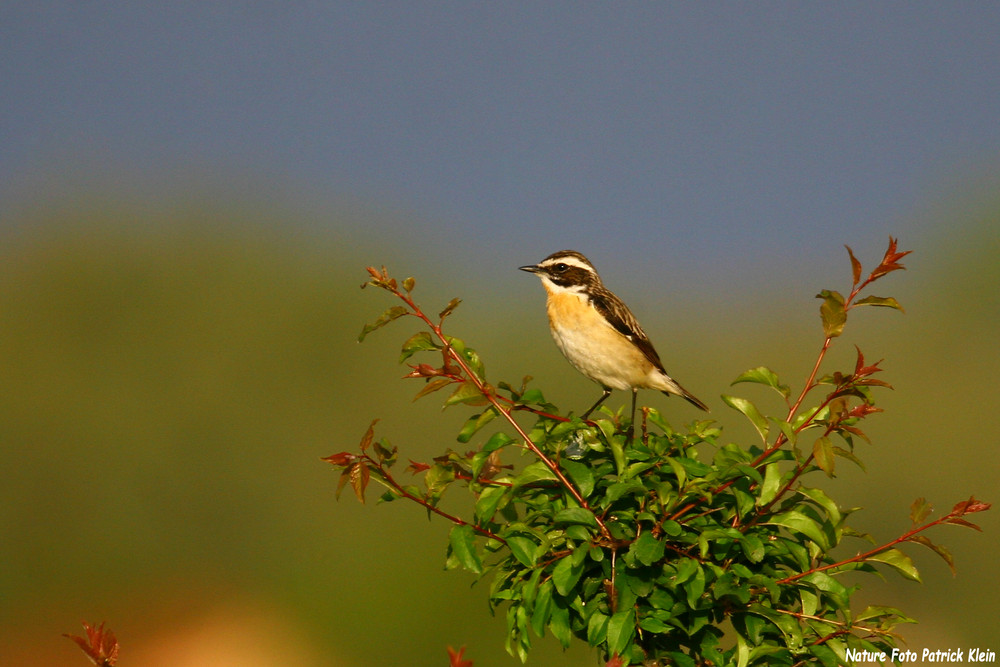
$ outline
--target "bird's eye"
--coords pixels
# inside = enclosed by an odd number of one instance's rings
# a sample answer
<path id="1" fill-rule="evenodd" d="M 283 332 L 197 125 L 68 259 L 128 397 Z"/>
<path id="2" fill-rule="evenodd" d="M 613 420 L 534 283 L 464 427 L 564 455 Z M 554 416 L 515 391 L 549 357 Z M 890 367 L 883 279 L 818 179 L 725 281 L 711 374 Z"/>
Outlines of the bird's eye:
<path id="1" fill-rule="evenodd" d="M 563 273 L 569 268 L 567 264 L 563 263 L 558 263 L 560 264 L 556 264 L 553 268 L 557 273 Z"/>

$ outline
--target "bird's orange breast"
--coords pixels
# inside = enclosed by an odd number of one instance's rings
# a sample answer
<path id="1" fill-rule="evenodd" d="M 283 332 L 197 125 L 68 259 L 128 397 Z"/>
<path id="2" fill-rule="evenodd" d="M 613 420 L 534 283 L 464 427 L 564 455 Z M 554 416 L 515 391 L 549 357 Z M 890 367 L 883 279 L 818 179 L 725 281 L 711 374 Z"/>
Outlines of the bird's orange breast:
<path id="1" fill-rule="evenodd" d="M 601 327 L 608 326 L 596 309 L 589 305 L 587 298 L 570 293 L 553 292 L 548 295 L 547 306 L 547 312 L 550 326 L 554 328 L 566 328 L 579 329 L 583 327 Z"/>
<path id="2" fill-rule="evenodd" d="M 572 293 L 550 292 L 547 304 L 548 317 L 555 342 L 570 363 L 586 376 L 606 387 L 621 389 L 650 386 L 657 381 L 652 376 L 659 374 L 651 363 L 631 341 L 619 332 L 583 297 Z"/>

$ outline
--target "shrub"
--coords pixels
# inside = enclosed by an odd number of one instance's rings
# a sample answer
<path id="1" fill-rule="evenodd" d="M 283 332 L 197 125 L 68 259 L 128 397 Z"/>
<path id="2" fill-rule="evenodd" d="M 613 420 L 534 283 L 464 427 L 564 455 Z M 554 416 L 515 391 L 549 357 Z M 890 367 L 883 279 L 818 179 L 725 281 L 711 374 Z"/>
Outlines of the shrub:
<path id="1" fill-rule="evenodd" d="M 857 350 L 854 368 L 821 374 L 828 350 L 841 334 L 851 311 L 864 305 L 902 310 L 894 298 L 861 294 L 872 284 L 904 266 L 893 238 L 882 260 L 867 276 L 849 247 L 852 281 L 848 295 L 827 289 L 819 292 L 823 340 L 814 365 L 797 395 L 768 368 L 758 366 L 738 376 L 732 384 L 758 383 L 778 393 L 788 405 L 785 415 L 765 415 L 745 397 L 723 395 L 724 402 L 750 420 L 760 439 L 747 445 L 721 444 L 719 426 L 705 419 L 679 431 L 653 409 L 644 406 L 635 436 L 627 415 L 604 408 L 591 421 L 559 412 L 527 378 L 518 385 L 488 382 L 480 355 L 442 327 L 460 300 L 454 298 L 434 319 L 413 301 L 414 278 L 398 282 L 383 269 L 369 268 L 369 285 L 385 290 L 399 301 L 363 330 L 358 340 L 398 318 L 415 318 L 422 327 L 402 345 L 400 363 L 410 363 L 409 377 L 424 382 L 416 397 L 446 390 L 445 404 L 475 408 L 456 438 L 462 444 L 478 441 L 470 452 L 449 449 L 428 463 L 411 462 L 404 472 L 423 475 L 423 485 L 409 484 L 396 472 L 397 448 L 375 438 L 373 421 L 356 452 L 340 452 L 324 459 L 341 471 L 338 492 L 349 484 L 362 503 L 372 480 L 385 488 L 380 501 L 410 500 L 453 524 L 447 551 L 447 566 L 491 576 L 490 607 L 507 615 L 507 651 L 526 661 L 533 635 L 551 634 L 566 648 L 576 639 L 597 648 L 608 665 L 837 665 L 893 652 L 896 625 L 914 621 L 897 608 L 877 605 L 854 611 L 850 600 L 857 587 L 843 583 L 842 573 L 888 570 L 919 581 L 916 567 L 900 546 L 914 542 L 933 549 L 954 569 L 951 553 L 924 535 L 929 528 L 946 523 L 979 529 L 964 517 L 991 507 L 973 498 L 957 503 L 948 514 L 928 522 L 930 507 L 922 498 L 910 505 L 911 530 L 882 544 L 848 526 L 850 514 L 818 487 L 805 485 L 811 475 L 832 475 L 838 458 L 860 464 L 853 445 L 866 436 L 860 425 L 875 411 L 874 392 L 890 386 L 876 377 L 883 370 Z M 471 516 L 465 519 L 438 507 L 444 491 L 458 483 L 472 494 Z M 528 462 L 515 468 L 501 462 L 503 450 L 520 450 Z M 834 558 L 833 549 L 852 540 L 862 545 L 852 557 Z M 505 428 L 486 437 L 479 434 L 498 418 Z M 514 416 L 526 413 L 535 422 L 527 428 Z M 418 353 L 434 362 L 412 363 Z"/>

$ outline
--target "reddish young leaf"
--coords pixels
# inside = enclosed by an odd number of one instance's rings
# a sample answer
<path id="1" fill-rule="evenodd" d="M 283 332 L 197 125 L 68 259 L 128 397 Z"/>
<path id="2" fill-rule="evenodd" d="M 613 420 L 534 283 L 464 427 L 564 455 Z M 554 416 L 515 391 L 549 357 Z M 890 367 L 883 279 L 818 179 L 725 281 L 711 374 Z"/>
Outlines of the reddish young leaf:
<path id="1" fill-rule="evenodd" d="M 947 519 L 947 523 L 956 525 L 960 525 L 968 527 L 978 531 L 982 533 L 982 528 L 976 524 L 960 518 L 954 517 Z"/>
<path id="2" fill-rule="evenodd" d="M 499 449 L 491 452 L 481 470 L 479 475 L 479 479 L 488 480 L 492 479 L 504 470 L 514 469 L 512 465 L 503 465 L 501 461 Z"/>
<path id="3" fill-rule="evenodd" d="M 428 470 L 431 466 L 428 464 L 414 461 L 410 459 L 410 464 L 405 471 L 415 474 Z"/>
<path id="4" fill-rule="evenodd" d="M 353 463 L 352 465 L 345 467 L 338 480 L 336 492 L 336 498 L 339 500 L 342 491 L 351 477 L 351 471 L 353 468 Z"/>
<path id="5" fill-rule="evenodd" d="M 342 452 L 326 457 L 322 457 L 321 460 L 328 462 L 337 467 L 344 467 L 350 464 L 355 459 L 356 455 L 346 452 Z"/>
<path id="6" fill-rule="evenodd" d="M 847 413 L 848 417 L 863 418 L 872 413 L 883 412 L 883 409 L 867 404 L 863 403 L 854 407 Z"/>
<path id="7" fill-rule="evenodd" d="M 410 365 L 411 372 L 403 376 L 404 379 L 415 378 L 427 378 L 444 375 L 455 374 L 453 369 L 446 366 L 443 368 L 436 368 L 426 363 L 422 363 L 417 365 Z"/>
<path id="8" fill-rule="evenodd" d="M 862 266 L 853 253 L 852 249 L 846 245 L 845 246 L 849 254 L 852 267 L 852 280 L 853 278 L 852 286 L 856 286 L 859 282 L 862 271 Z"/>
<path id="9" fill-rule="evenodd" d="M 854 382 L 854 386 L 878 386 L 893 389 L 892 385 L 886 382 L 881 380 L 871 379 L 861 379 Z"/>
<path id="10" fill-rule="evenodd" d="M 854 378 L 859 378 L 866 377 L 882 370 L 878 365 L 884 360 L 880 360 L 871 365 L 865 365 L 864 357 L 859 347 L 855 345 L 857 352 L 857 358 L 854 373 Z"/>
<path id="11" fill-rule="evenodd" d="M 863 439 L 867 443 L 871 444 L 871 441 L 865 433 L 860 429 L 854 426 L 841 424 L 837 426 L 839 431 L 843 431 L 859 437 Z"/>
<path id="12" fill-rule="evenodd" d="M 63 635 L 76 643 L 92 662 L 99 667 L 113 667 L 117 662 L 119 650 L 119 643 L 110 629 L 105 630 L 103 622 L 95 627 L 83 622 L 87 638 L 67 634 Z"/>
<path id="13" fill-rule="evenodd" d="M 470 660 L 465 660 L 464 657 L 465 646 L 461 647 L 457 652 L 449 645 L 447 649 L 449 657 L 449 667 L 473 667 L 473 662 Z"/>
<path id="14" fill-rule="evenodd" d="M 378 282 L 381 281 L 381 276 L 377 269 L 369 266 L 365 268 L 372 278 L 372 280 L 367 283 L 361 285 L 363 290 L 367 285 L 371 284 L 378 285 Z"/>
<path id="15" fill-rule="evenodd" d="M 605 667 L 626 667 L 626 664 L 623 659 L 619 655 L 615 655 L 606 663 Z"/>
<path id="16" fill-rule="evenodd" d="M 370 445 L 373 439 L 374 431 L 374 425 L 380 420 L 374 419 L 370 424 L 363 437 L 360 443 L 360 451 L 365 452 Z"/>
<path id="17" fill-rule="evenodd" d="M 973 496 L 968 500 L 957 503 L 953 508 L 951 514 L 960 516 L 965 514 L 979 512 L 989 510 L 992 504 L 976 500 Z"/>
<path id="18" fill-rule="evenodd" d="M 439 313 L 439 318 L 442 320 L 452 313 L 457 306 L 461 303 L 461 299 L 457 298 L 451 299 L 444 309 Z"/>
<path id="19" fill-rule="evenodd" d="M 897 239 L 889 236 L 889 244 L 884 256 L 879 266 L 874 269 L 868 278 L 868 282 L 873 281 L 893 271 L 905 269 L 906 268 L 898 261 L 913 251 L 897 252 Z"/>
<path id="20" fill-rule="evenodd" d="M 438 378 L 433 380 L 428 381 L 426 385 L 414 395 L 413 401 L 415 401 L 422 397 L 439 390 L 455 381 L 447 378 Z"/>
<path id="21" fill-rule="evenodd" d="M 349 471 L 351 485 L 358 499 L 363 503 L 365 502 L 365 493 L 369 480 L 370 473 L 367 464 L 362 460 L 357 460 L 346 470 Z"/>
<path id="22" fill-rule="evenodd" d="M 950 552 L 946 547 L 933 543 L 930 539 L 925 536 L 920 535 L 910 536 L 907 541 L 918 543 L 928 547 L 940 556 L 946 563 L 952 572 L 953 576 L 957 576 L 957 571 L 953 557 Z"/>

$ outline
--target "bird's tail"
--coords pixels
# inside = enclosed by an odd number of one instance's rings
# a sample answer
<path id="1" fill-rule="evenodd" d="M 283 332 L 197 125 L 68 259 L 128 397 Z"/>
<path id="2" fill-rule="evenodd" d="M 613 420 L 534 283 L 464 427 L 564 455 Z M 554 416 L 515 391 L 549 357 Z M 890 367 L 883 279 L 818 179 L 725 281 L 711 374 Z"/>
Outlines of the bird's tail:
<path id="1" fill-rule="evenodd" d="M 710 412 L 709 407 L 703 402 L 685 389 L 675 381 L 671 379 L 672 387 L 666 390 L 662 390 L 665 395 L 676 395 L 681 397 L 700 409 L 707 412 Z"/>

